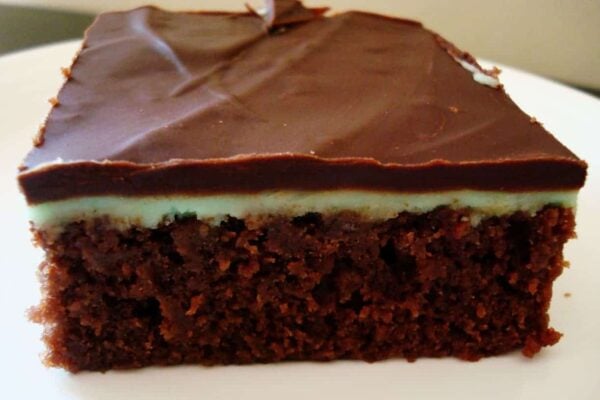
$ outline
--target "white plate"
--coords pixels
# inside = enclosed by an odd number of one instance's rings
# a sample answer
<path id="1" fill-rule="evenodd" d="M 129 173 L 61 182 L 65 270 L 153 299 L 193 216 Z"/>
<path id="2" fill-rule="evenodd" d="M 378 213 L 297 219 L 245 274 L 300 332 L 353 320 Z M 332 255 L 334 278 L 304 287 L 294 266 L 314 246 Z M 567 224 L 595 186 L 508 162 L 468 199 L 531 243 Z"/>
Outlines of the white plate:
<path id="1" fill-rule="evenodd" d="M 58 66 L 68 66 L 78 46 L 78 42 L 69 42 L 11 55 L 0 59 L 0 187 L 1 205 L 0 254 L 2 265 L 0 284 L 0 399 L 157 399 L 161 398 L 236 399 L 242 398 L 287 400 L 312 398 L 377 399 L 385 398 L 508 399 L 600 399 L 600 269 L 597 264 L 600 257 L 600 181 L 595 173 L 600 161 L 600 100 L 544 79 L 505 67 L 502 79 L 513 99 L 532 115 L 536 117 L 564 143 L 590 164 L 590 175 L 579 201 L 578 227 L 579 239 L 568 244 L 566 254 L 572 265 L 557 282 L 551 312 L 552 325 L 565 334 L 561 342 L 530 360 L 517 353 L 472 363 L 449 359 L 425 359 L 412 363 L 398 360 L 369 364 L 362 362 L 306 363 L 207 368 L 195 366 L 152 368 L 127 372 L 69 374 L 61 370 L 45 368 L 38 358 L 43 349 L 39 339 L 41 329 L 27 321 L 24 310 L 37 302 L 39 296 L 35 270 L 41 258 L 40 252 L 31 248 L 24 199 L 18 194 L 15 178 L 17 166 L 31 144 L 31 139 L 48 110 L 47 99 L 55 95 L 62 81 Z"/>

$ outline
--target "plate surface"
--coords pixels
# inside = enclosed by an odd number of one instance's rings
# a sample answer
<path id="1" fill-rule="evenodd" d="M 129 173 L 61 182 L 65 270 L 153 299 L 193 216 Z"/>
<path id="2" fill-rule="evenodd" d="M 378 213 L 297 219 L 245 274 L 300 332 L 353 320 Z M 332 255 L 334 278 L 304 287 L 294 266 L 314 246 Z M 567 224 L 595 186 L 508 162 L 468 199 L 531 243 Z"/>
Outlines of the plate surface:
<path id="1" fill-rule="evenodd" d="M 579 198 L 578 223 L 579 239 L 567 244 L 566 255 L 572 265 L 556 283 L 551 312 L 552 325 L 565 334 L 561 342 L 530 360 L 517 353 L 472 363 L 449 359 L 423 359 L 414 363 L 398 360 L 369 364 L 361 362 L 307 363 L 204 368 L 196 366 L 154 368 L 125 372 L 69 374 L 58 369 L 48 369 L 41 364 L 39 354 L 44 350 L 40 340 L 41 328 L 26 319 L 26 308 L 37 303 L 39 294 L 35 271 L 42 254 L 30 244 L 25 203 L 16 186 L 16 167 L 31 145 L 31 139 L 50 108 L 46 100 L 55 95 L 62 82 L 59 66 L 68 66 L 78 47 L 78 42 L 67 42 L 11 55 L 0 59 L 0 188 L 1 204 L 0 255 L 3 277 L 0 281 L 0 398 L 89 399 L 279 399 L 333 398 L 356 399 L 444 398 L 450 399 L 599 399 L 600 394 L 600 269 L 597 265 L 600 255 L 600 181 L 596 171 L 600 165 L 600 100 L 541 78 L 509 68 L 504 68 L 502 80 L 511 96 L 524 110 L 538 119 L 565 144 L 589 163 L 589 179 Z"/>

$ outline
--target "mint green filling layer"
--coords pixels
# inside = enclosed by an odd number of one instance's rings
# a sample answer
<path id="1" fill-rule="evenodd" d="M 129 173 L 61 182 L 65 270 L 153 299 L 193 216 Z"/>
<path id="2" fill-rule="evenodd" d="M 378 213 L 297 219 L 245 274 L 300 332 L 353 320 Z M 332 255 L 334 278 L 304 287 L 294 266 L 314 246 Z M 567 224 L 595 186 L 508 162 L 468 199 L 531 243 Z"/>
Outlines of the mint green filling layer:
<path id="1" fill-rule="evenodd" d="M 240 218 L 251 216 L 284 215 L 290 216 L 301 215 L 308 212 L 331 213 L 351 211 L 373 220 L 380 220 L 394 217 L 400 212 L 426 213 L 440 206 L 472 209 L 472 223 L 482 217 L 507 214 L 519 211 L 534 213 L 549 204 L 575 209 L 578 191 L 526 192 L 514 193 L 465 190 L 415 194 L 347 190 L 310 192 L 302 191 L 276 191 L 251 194 L 226 194 L 199 196 L 157 196 L 135 197 L 104 196 L 69 199 L 30 206 L 30 218 L 35 226 L 42 229 L 60 226 L 70 222 L 108 216 L 115 225 L 125 228 L 131 225 L 153 227 L 178 215 L 192 215 L 216 224 L 228 216 Z"/>

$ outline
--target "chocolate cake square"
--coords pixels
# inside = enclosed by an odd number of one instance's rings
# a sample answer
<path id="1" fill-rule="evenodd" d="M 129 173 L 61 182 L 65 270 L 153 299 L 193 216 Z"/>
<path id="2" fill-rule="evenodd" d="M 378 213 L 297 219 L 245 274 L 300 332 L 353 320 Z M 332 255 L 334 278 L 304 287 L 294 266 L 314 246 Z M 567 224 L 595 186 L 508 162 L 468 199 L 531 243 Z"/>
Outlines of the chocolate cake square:
<path id="1" fill-rule="evenodd" d="M 99 15 L 89 31 L 35 145 L 22 164 L 18 179 L 29 206 L 33 236 L 46 255 L 41 271 L 44 298 L 31 317 L 45 326 L 46 363 L 72 371 L 116 369 L 187 363 L 230 364 L 303 360 L 415 358 L 450 356 L 470 360 L 520 350 L 529 357 L 561 337 L 548 324 L 553 282 L 563 270 L 563 244 L 574 235 L 576 198 L 586 178 L 586 164 L 516 106 L 505 93 L 494 71 L 482 70 L 474 58 L 414 21 L 355 11 L 331 15 L 289 0 L 273 2 L 264 10 L 241 13 L 209 12 L 169 12 L 151 7 Z"/>

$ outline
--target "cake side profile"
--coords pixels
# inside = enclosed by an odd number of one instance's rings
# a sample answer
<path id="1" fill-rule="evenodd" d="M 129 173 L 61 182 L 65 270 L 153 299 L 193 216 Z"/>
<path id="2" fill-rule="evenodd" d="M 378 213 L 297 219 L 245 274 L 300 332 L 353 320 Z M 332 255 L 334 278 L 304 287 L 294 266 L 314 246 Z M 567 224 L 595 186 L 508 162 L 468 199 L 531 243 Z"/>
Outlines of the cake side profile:
<path id="1" fill-rule="evenodd" d="M 92 25 L 34 147 L 22 164 L 18 179 L 29 206 L 34 240 L 47 252 L 41 271 L 44 298 L 31 317 L 44 325 L 48 364 L 74 371 L 195 363 L 211 365 L 302 360 L 415 358 L 451 356 L 469 360 L 520 350 L 529 357 L 561 338 L 548 324 L 553 282 L 563 269 L 562 247 L 574 234 L 577 193 L 584 183 L 588 166 L 510 101 L 493 71 L 484 71 L 473 58 L 417 22 L 361 12 L 326 15 L 326 9 L 309 9 L 292 0 L 270 2 L 268 9 L 244 13 L 170 12 L 151 7 L 101 15 Z"/>

